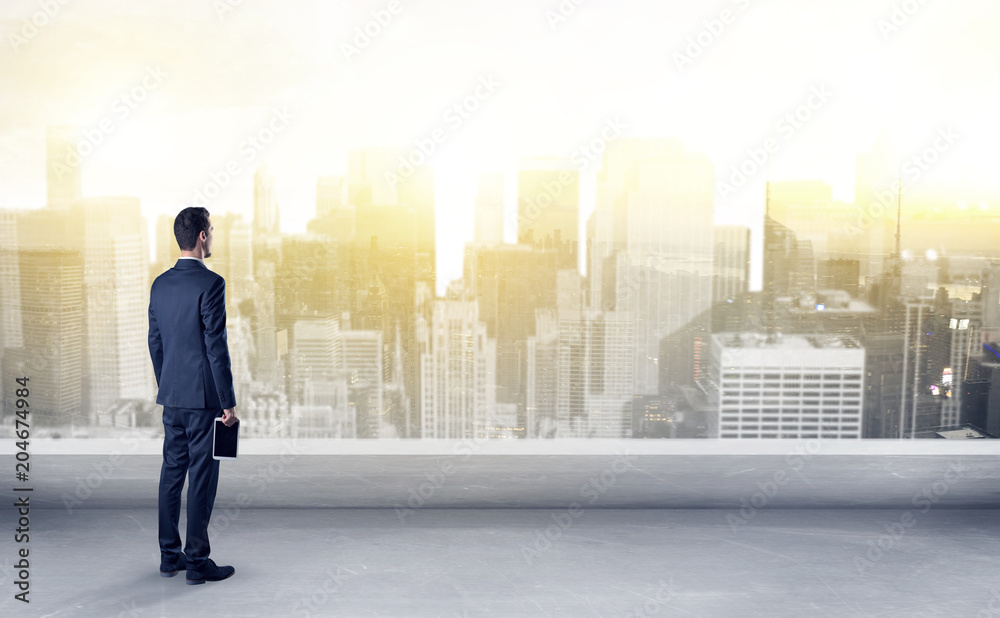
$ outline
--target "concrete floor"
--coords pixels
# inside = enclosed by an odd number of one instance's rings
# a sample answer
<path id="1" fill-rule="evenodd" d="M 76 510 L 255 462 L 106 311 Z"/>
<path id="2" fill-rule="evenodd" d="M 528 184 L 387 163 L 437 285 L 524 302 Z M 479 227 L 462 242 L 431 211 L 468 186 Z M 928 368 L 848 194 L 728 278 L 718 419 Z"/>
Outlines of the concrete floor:
<path id="1" fill-rule="evenodd" d="M 903 509 L 645 509 L 435 509 L 243 509 L 222 517 L 217 506 L 212 536 L 214 560 L 237 567 L 233 579 L 187 587 L 183 577 L 159 578 L 155 509 L 32 509 L 31 516 L 31 606 L 14 601 L 13 543 L 4 542 L 0 612 L 4 616 L 158 617 L 195 616 L 283 617 L 340 616 L 461 618 L 483 616 L 762 616 L 1000 617 L 1000 520 L 995 509 L 949 509 L 938 507 Z"/>

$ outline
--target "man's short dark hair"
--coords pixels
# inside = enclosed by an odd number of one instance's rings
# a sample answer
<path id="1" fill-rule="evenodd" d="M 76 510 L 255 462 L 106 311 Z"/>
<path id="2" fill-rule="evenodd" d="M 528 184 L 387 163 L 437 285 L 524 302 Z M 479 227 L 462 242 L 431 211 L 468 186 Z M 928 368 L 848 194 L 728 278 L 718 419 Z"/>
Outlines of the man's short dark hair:
<path id="1" fill-rule="evenodd" d="M 209 212 L 205 207 L 187 207 L 176 216 L 174 223 L 174 234 L 179 246 L 182 251 L 190 251 L 195 249 L 199 235 L 203 231 L 207 233 L 210 227 Z"/>

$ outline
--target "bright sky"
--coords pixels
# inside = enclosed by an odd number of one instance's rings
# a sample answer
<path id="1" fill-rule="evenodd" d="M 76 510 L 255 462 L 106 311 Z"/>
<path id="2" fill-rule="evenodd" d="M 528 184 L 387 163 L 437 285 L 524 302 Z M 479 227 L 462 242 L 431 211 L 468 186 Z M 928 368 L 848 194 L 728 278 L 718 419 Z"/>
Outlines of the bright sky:
<path id="1" fill-rule="evenodd" d="M 853 201 L 856 153 L 870 150 L 879 132 L 892 131 L 901 153 L 916 153 L 933 144 L 937 130 L 949 128 L 959 136 L 919 182 L 1000 196 L 995 147 L 1000 141 L 1000 38 L 1000 4 L 992 0 L 844 0 L 825 2 L 790 0 L 721 0 L 710 3 L 649 0 L 514 0 L 490 3 L 465 0 L 282 1 L 220 0 L 51 0 L 4 0 L 0 14 L 0 208 L 35 208 L 44 204 L 44 126 L 73 123 L 95 135 L 93 151 L 83 162 L 84 195 L 136 195 L 152 221 L 160 212 L 173 214 L 233 159 L 241 169 L 210 204 L 210 210 L 252 214 L 252 170 L 265 158 L 276 178 L 284 232 L 299 232 L 314 212 L 316 176 L 345 173 L 348 150 L 377 145 L 412 146 L 438 129 L 445 138 L 429 159 L 438 176 L 439 276 L 441 287 L 461 274 L 461 246 L 472 237 L 475 178 L 481 171 L 514 171 L 521 156 L 569 156 L 599 135 L 608 119 L 620 119 L 631 136 L 675 137 L 715 160 L 720 182 L 769 137 L 778 145 L 769 162 L 771 179 L 820 179 L 832 184 L 835 198 Z M 765 173 L 759 172 L 737 194 L 716 198 L 715 220 L 759 227 Z M 477 109 L 460 118 L 447 112 L 491 77 L 496 91 L 480 88 Z M 271 144 L 247 151 L 244 141 L 272 123 L 278 130 Z M 583 170 L 584 218 L 593 205 L 593 165 Z M 811 102 L 800 125 L 778 124 L 784 114 Z M 374 34 L 347 55 L 345 49 L 366 26 Z M 60 7 L 47 16 L 43 4 Z"/>

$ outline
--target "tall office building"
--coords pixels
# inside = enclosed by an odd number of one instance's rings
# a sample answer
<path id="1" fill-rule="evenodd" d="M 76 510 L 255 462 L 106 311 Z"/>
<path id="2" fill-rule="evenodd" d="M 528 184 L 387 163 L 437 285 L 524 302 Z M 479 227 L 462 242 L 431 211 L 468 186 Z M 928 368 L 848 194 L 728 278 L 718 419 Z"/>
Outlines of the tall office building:
<path id="1" fill-rule="evenodd" d="M 382 436 L 383 426 L 386 422 L 383 416 L 384 375 L 383 370 L 383 335 L 382 331 L 364 330 L 345 330 L 341 329 L 341 345 L 344 367 L 347 377 L 350 405 L 354 412 L 355 424 L 358 438 L 378 438 Z"/>
<path id="2" fill-rule="evenodd" d="M 88 419 L 81 414 L 81 393 L 85 327 L 84 284 L 84 261 L 80 251 L 52 249 L 44 250 L 24 249 L 19 254 L 24 347 L 7 355 L 17 357 L 5 359 L 5 371 L 15 371 L 29 377 L 32 393 L 31 406 L 34 423 L 43 426 L 88 425 Z M 148 366 L 148 353 L 143 365 Z M 138 343 L 145 344 L 145 336 Z"/>
<path id="3" fill-rule="evenodd" d="M 525 396 L 528 355 L 527 346 L 528 338 L 536 333 L 536 310 L 541 309 L 555 309 L 557 304 L 557 278 L 556 253 L 523 245 L 498 245 L 494 246 L 468 246 L 464 267 L 464 278 L 469 294 L 478 302 L 479 318 L 487 325 L 487 336 L 497 341 L 497 401 L 502 404 L 517 405 L 517 427 L 525 427 Z"/>
<path id="4" fill-rule="evenodd" d="M 275 191 L 275 179 L 266 163 L 261 163 L 254 175 L 254 215 L 253 228 L 256 236 L 266 237 L 280 235 L 280 224 L 279 211 Z"/>
<path id="5" fill-rule="evenodd" d="M 580 275 L 576 270 L 559 270 L 557 281 L 557 307 L 536 309 L 534 334 L 527 338 L 526 405 L 526 436 L 544 438 L 622 438 L 631 435 L 632 364 L 634 323 L 631 314 L 620 312 L 595 310 L 584 306 L 585 296 Z"/>
<path id="6" fill-rule="evenodd" d="M 421 437 L 431 439 L 488 439 L 491 426 L 496 425 L 496 343 L 487 336 L 486 325 L 479 320 L 476 301 L 435 301 L 430 321 L 418 317 L 417 338 L 422 351 L 420 360 L 421 374 L 422 418 Z"/>
<path id="7" fill-rule="evenodd" d="M 226 213 L 212 215 L 213 235 L 215 239 L 212 257 L 205 262 L 209 268 L 224 278 L 226 282 L 226 307 L 228 315 L 235 315 L 240 303 L 252 297 L 254 257 L 252 230 L 239 214 Z"/>
<path id="8" fill-rule="evenodd" d="M 614 203 L 614 245 L 623 262 L 617 270 L 623 277 L 613 282 L 604 275 L 602 284 L 614 291 L 614 309 L 633 312 L 635 321 L 634 393 L 639 395 L 658 394 L 658 363 L 661 340 L 710 308 L 713 271 L 713 225 L 714 169 L 707 157 L 681 152 L 669 157 L 642 160 L 634 164 L 626 176 L 625 191 Z"/>
<path id="9" fill-rule="evenodd" d="M 876 332 L 865 335 L 864 340 L 866 355 L 866 371 L 863 407 L 864 421 L 864 437 L 878 439 L 897 439 L 901 437 L 903 381 L 903 360 L 904 338 L 901 332 Z"/>
<path id="10" fill-rule="evenodd" d="M 712 336 L 712 363 L 710 383 L 718 388 L 711 391 L 717 413 L 717 437 L 725 439 L 758 438 L 813 438 L 858 439 L 862 437 L 862 395 L 864 388 L 865 351 L 854 338 L 838 335 L 785 335 L 777 338 L 755 333 L 720 333 Z"/>
<path id="11" fill-rule="evenodd" d="M 748 293 L 750 266 L 750 229 L 744 226 L 727 225 L 714 227 L 713 247 L 713 284 L 712 297 L 714 302 L 723 302 L 744 296 Z"/>
<path id="12" fill-rule="evenodd" d="M 557 158 L 536 158 L 523 161 L 518 173 L 518 243 L 556 252 L 558 268 L 578 268 L 579 220 L 579 173 L 569 161 Z"/>
<path id="13" fill-rule="evenodd" d="M 85 409 L 94 424 L 112 424 L 106 413 L 120 399 L 151 399 L 155 391 L 146 338 L 148 330 L 148 297 L 150 286 L 148 263 L 149 250 L 146 240 L 146 227 L 137 198 L 117 197 L 80 199 L 75 206 L 82 220 L 86 339 L 84 362 Z"/>
<path id="14" fill-rule="evenodd" d="M 293 405 L 301 405 L 306 403 L 306 391 L 310 384 L 319 389 L 320 384 L 332 383 L 343 378 L 342 373 L 343 364 L 341 335 L 339 325 L 339 318 L 331 316 L 299 319 L 295 322 L 292 333 L 292 343 L 290 352 L 292 385 L 290 399 Z"/>
<path id="15" fill-rule="evenodd" d="M 77 127 L 67 126 L 51 126 L 46 128 L 46 174 L 48 207 L 57 210 L 67 210 L 81 195 L 81 164 L 86 152 L 78 152 L 78 144 L 80 144 L 80 133 Z M 86 148 L 93 148 L 88 143 L 84 142 Z"/>
<path id="16" fill-rule="evenodd" d="M 641 161 L 666 158 L 677 158 L 684 154 L 684 145 L 676 140 L 656 138 L 640 138 L 622 137 L 608 144 L 597 178 L 595 210 L 593 214 L 593 229 L 588 231 L 592 236 L 587 272 L 590 285 L 590 306 L 597 307 L 603 304 L 609 308 L 614 307 L 616 290 L 604 288 L 622 279 L 603 274 L 603 269 L 613 252 L 622 252 L 627 246 L 627 228 L 619 218 L 622 213 L 620 206 L 628 189 L 633 168 Z"/>
<path id="17" fill-rule="evenodd" d="M 978 379 L 981 339 L 982 300 L 978 297 L 972 300 L 949 299 L 950 311 L 947 326 L 949 336 L 945 338 L 948 344 L 944 351 L 947 356 L 946 365 L 942 370 L 938 394 L 942 404 L 941 426 L 955 426 L 963 422 L 961 415 L 965 393 L 962 387 L 963 382 Z"/>
<path id="18" fill-rule="evenodd" d="M 481 174 L 479 180 L 475 205 L 475 228 L 474 239 L 477 244 L 486 245 L 494 245 L 503 243 L 504 229 L 504 177 L 502 173 Z"/>
<path id="19" fill-rule="evenodd" d="M 630 315 L 613 312 L 588 311 L 576 316 L 569 316 L 550 309 L 537 310 L 536 334 L 527 339 L 526 404 L 526 436 L 532 438 L 622 438 L 631 436 L 631 417 L 633 350 L 633 321 Z"/>
<path id="20" fill-rule="evenodd" d="M 929 346 L 933 339 L 933 330 L 927 331 L 935 317 L 935 300 L 926 298 L 907 300 L 904 304 L 903 356 L 900 403 L 901 417 L 898 438 L 909 438 L 916 434 L 941 425 L 940 420 L 940 403 L 930 390 L 930 376 Z"/>

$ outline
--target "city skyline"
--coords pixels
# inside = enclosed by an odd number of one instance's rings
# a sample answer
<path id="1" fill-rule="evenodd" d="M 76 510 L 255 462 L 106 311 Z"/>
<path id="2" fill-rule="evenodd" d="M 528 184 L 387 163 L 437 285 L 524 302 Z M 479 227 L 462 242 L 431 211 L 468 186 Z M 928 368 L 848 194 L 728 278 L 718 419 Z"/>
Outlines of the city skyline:
<path id="1" fill-rule="evenodd" d="M 500 14 L 450 0 L 326 3 L 174 3 L 164 12 L 99 0 L 91 6 L 10 4 L 0 11 L 12 62 L 0 66 L 9 113 L 0 123 L 0 276 L 17 293 L 0 304 L 0 373 L 17 374 L 38 348 L 53 361 L 59 393 L 39 417 L 101 431 L 148 425 L 153 384 L 142 361 L 143 289 L 176 258 L 171 221 L 184 205 L 209 208 L 219 242 L 209 266 L 225 278 L 234 362 L 252 436 L 395 438 L 848 437 L 930 437 L 937 428 L 969 423 L 1000 436 L 1000 372 L 979 348 L 997 343 L 1000 321 L 983 299 L 995 292 L 1000 199 L 992 149 L 1000 135 L 991 104 L 1000 94 L 991 73 L 989 20 L 1000 8 L 974 1 L 949 10 L 913 1 L 875 5 L 852 0 L 834 7 L 732 0 L 710 9 L 633 0 L 611 6 L 567 0 L 546 8 L 515 0 Z"/>

